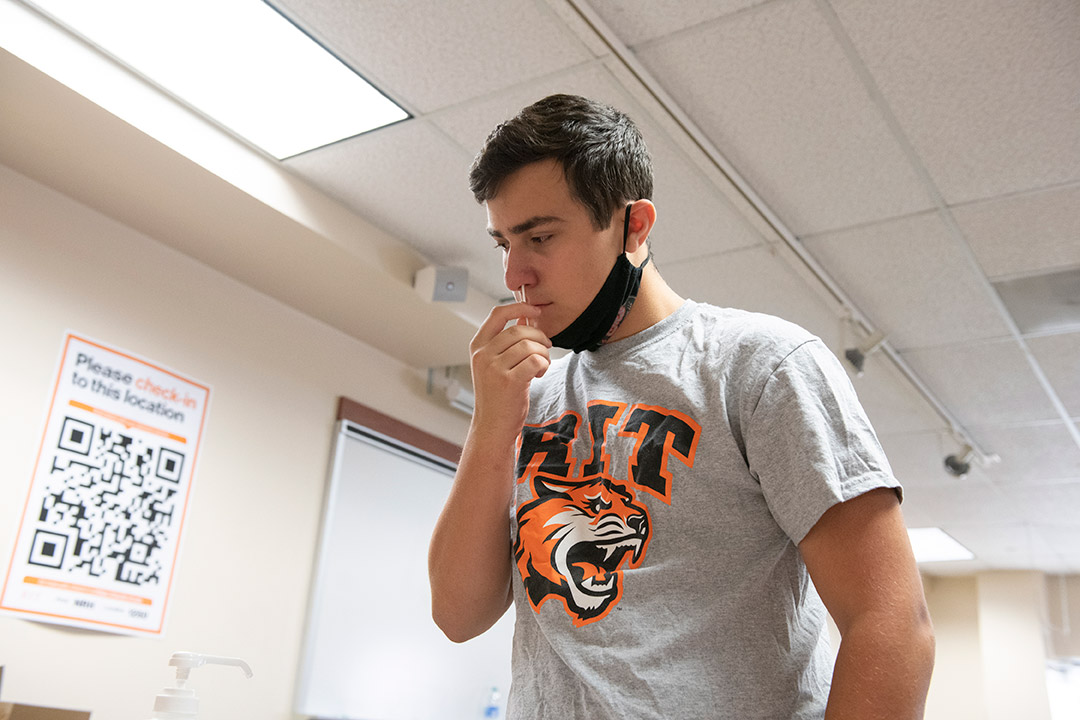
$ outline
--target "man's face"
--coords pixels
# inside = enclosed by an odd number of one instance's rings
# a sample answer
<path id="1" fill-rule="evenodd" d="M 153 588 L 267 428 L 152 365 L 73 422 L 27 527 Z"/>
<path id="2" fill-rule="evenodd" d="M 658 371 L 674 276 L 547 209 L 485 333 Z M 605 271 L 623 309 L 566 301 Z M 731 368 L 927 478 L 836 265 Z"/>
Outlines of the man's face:
<path id="1" fill-rule="evenodd" d="M 509 290 L 517 292 L 524 286 L 527 303 L 541 308 L 541 317 L 534 325 L 550 337 L 565 329 L 589 304 L 602 286 L 622 249 L 621 209 L 614 214 L 620 217 L 605 230 L 596 230 L 586 207 L 572 197 L 560 163 L 553 160 L 544 160 L 525 166 L 506 178 L 500 185 L 497 196 L 487 201 L 488 229 L 503 254 L 505 284 Z"/>

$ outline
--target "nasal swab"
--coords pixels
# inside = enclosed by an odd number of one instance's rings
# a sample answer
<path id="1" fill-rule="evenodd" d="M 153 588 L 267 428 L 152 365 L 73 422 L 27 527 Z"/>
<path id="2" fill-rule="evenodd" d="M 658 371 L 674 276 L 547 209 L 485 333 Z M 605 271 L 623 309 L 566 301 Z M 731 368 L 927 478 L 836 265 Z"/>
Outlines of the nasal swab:
<path id="1" fill-rule="evenodd" d="M 518 291 L 514 294 L 518 295 L 517 300 L 522 303 L 527 303 L 526 295 L 525 291 L 525 287 L 523 284 Z M 528 318 L 524 318 L 524 324 L 531 327 L 531 323 Z"/>

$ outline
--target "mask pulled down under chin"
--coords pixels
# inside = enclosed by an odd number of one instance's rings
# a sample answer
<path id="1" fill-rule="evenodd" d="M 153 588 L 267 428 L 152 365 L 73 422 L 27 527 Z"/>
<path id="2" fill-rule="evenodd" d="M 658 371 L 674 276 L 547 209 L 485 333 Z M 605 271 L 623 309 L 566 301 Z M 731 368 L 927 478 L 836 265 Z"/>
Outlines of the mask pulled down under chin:
<path id="1" fill-rule="evenodd" d="M 576 353 L 586 350 L 595 350 L 614 334 L 635 301 L 639 288 L 643 269 L 648 263 L 648 258 L 639 266 L 635 267 L 624 252 L 618 256 L 604 284 L 586 309 L 566 328 L 550 338 L 554 346 L 571 350 Z"/>

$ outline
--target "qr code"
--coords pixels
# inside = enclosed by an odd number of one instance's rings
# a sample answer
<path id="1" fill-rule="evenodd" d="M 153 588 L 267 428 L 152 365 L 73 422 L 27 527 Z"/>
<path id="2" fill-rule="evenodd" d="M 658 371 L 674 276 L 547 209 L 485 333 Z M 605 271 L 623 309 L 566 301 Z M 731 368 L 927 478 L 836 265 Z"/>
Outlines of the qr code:
<path id="1" fill-rule="evenodd" d="M 29 563 L 88 577 L 106 578 L 136 586 L 160 583 L 163 564 L 161 555 L 172 534 L 185 456 L 171 448 L 149 442 L 148 436 L 127 431 L 122 425 L 107 423 L 94 424 L 81 418 L 65 417 L 56 447 L 49 450 L 51 467 L 45 473 L 40 508 L 36 518 Z"/>

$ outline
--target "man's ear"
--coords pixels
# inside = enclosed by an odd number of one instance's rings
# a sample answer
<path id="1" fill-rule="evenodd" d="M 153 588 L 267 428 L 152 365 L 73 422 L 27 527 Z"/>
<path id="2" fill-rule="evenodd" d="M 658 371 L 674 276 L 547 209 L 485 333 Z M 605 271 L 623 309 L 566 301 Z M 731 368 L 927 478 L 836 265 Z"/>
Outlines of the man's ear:
<path id="1" fill-rule="evenodd" d="M 626 246 L 626 252 L 636 260 L 637 250 L 642 249 L 640 260 L 643 261 L 647 253 L 646 242 L 656 221 L 656 208 L 650 200 L 641 199 L 632 203 Z"/>

